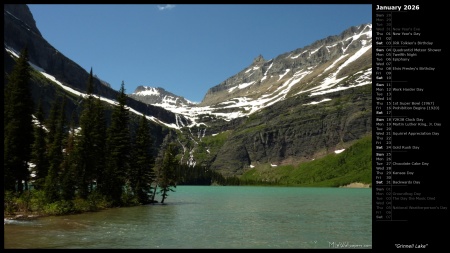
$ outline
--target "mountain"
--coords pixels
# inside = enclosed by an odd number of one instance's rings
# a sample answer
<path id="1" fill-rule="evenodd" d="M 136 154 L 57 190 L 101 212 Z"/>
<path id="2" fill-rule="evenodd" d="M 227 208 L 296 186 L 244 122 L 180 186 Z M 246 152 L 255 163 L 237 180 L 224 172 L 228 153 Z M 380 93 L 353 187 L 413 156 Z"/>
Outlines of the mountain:
<path id="1" fill-rule="evenodd" d="M 195 103 L 188 100 L 180 96 L 178 96 L 160 87 L 155 88 L 151 87 L 143 86 L 138 86 L 134 92 L 128 95 L 130 97 L 148 104 L 157 105 L 164 105 L 168 104 L 174 107 L 186 107 L 195 105 Z"/>
<path id="2" fill-rule="evenodd" d="M 131 96 L 147 103 L 165 108 L 172 111 L 186 116 L 196 121 L 199 115 L 207 114 L 229 120 L 250 115 L 257 111 L 291 97 L 298 96 L 302 94 L 319 99 L 322 95 L 360 86 L 371 84 L 371 42 L 372 24 L 365 24 L 358 26 L 352 27 L 338 35 L 325 38 L 305 47 L 280 55 L 274 59 L 266 60 L 260 55 L 254 59 L 250 66 L 219 84 L 209 89 L 203 100 L 200 104 L 192 103 L 183 98 L 164 91 L 159 94 L 162 88 L 139 87 Z M 176 99 L 177 103 L 168 102 L 164 99 Z"/>
<path id="3" fill-rule="evenodd" d="M 281 54 L 275 58 L 266 60 L 262 55 L 256 56 L 248 67 L 209 89 L 201 103 L 194 103 L 161 88 L 140 86 L 128 96 L 127 104 L 132 115 L 144 114 L 151 120 L 156 149 L 169 132 L 175 133 L 173 138 L 179 145 L 179 158 L 182 163 L 213 169 L 227 176 L 239 175 L 256 166 L 275 166 L 299 163 L 312 160 L 349 147 L 356 141 L 371 133 L 372 129 L 372 35 L 372 24 L 363 24 L 346 29 L 340 35 L 332 35 L 305 47 Z M 4 47 L 4 70 L 7 77 L 17 53 L 28 44 L 30 63 L 37 72 L 33 80 L 32 96 L 36 102 L 43 97 L 45 101 L 43 110 L 48 113 L 51 103 L 59 94 L 68 94 L 70 99 L 66 111 L 73 112 L 78 110 L 77 101 L 85 92 L 88 73 L 77 64 L 60 53 L 43 38 L 36 26 L 31 13 L 26 5 L 4 5 Z M 107 82 L 96 77 L 94 84 L 94 93 L 107 103 L 114 104 L 117 93 Z"/>
<path id="4" fill-rule="evenodd" d="M 338 35 L 330 36 L 305 47 L 282 54 L 275 58 L 267 60 L 261 55 L 257 56 L 249 66 L 221 83 L 209 89 L 203 100 L 200 104 L 181 102 L 177 104 L 168 102 L 161 97 L 156 99 L 157 95 L 153 88 L 146 87 L 147 96 L 144 92 L 137 92 L 143 102 L 146 96 L 153 97 L 151 104 L 159 106 L 190 119 L 191 125 L 177 119 L 176 125 L 182 130 L 186 129 L 184 142 L 179 138 L 184 151 L 183 156 L 188 164 L 202 164 L 228 175 L 242 174 L 246 169 L 261 164 L 269 164 L 276 165 L 297 163 L 310 160 L 349 146 L 352 142 L 371 132 L 372 97 L 371 93 L 372 75 L 372 24 L 363 24 L 358 26 L 351 27 Z M 218 148 L 207 145 L 204 137 L 219 138 L 214 136 L 227 130 L 225 141 Z M 177 96 L 178 101 L 184 101 Z"/>

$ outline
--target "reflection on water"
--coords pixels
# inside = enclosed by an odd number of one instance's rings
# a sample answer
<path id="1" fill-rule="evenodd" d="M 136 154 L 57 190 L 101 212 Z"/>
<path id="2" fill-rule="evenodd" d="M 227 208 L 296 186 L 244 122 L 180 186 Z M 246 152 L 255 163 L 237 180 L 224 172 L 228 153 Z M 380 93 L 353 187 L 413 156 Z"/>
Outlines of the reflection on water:
<path id="1" fill-rule="evenodd" d="M 30 221 L 6 221 L 4 227 L 4 236 L 5 248 L 143 248 L 327 248 L 338 243 L 362 247 L 371 248 L 372 232 L 372 212 L 371 189 L 319 188 L 227 186 L 178 186 L 168 198 L 165 205 L 158 204 L 126 208 L 115 208 L 93 213 L 87 213 L 67 216 L 45 217 Z"/>

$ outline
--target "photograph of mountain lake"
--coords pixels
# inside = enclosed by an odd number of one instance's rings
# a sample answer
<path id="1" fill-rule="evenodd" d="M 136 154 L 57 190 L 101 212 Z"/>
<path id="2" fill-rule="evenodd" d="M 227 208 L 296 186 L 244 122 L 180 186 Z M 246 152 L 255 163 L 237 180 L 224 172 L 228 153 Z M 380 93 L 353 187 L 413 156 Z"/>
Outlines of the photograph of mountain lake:
<path id="1" fill-rule="evenodd" d="M 217 5 L 99 4 L 4 4 L 4 249 L 372 249 L 372 6 L 368 4 Z"/>

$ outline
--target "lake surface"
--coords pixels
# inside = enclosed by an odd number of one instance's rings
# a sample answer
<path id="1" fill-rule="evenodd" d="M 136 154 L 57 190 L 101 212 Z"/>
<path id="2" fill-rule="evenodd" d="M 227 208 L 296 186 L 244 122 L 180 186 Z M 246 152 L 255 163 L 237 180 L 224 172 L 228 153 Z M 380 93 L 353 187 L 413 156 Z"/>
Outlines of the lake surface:
<path id="1" fill-rule="evenodd" d="M 9 221 L 4 223 L 4 248 L 93 249 L 150 249 L 154 248 L 195 249 L 207 248 L 214 249 L 245 249 L 258 248 L 267 249 L 312 248 L 372 248 L 372 189 L 344 188 L 271 187 L 247 186 L 178 186 L 167 198 L 164 205 L 158 204 L 124 208 L 115 208 L 97 212 L 65 216 L 45 217 L 30 221 Z"/>

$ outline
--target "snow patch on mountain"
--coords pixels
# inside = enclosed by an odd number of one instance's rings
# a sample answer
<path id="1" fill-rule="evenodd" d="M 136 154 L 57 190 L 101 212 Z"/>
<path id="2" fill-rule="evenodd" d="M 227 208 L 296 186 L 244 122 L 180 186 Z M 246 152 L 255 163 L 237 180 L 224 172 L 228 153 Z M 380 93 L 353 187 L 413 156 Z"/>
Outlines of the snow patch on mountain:
<path id="1" fill-rule="evenodd" d="M 280 75 L 279 74 L 279 78 L 278 81 L 282 79 L 290 70 L 291 69 L 287 69 L 284 71 L 286 72 Z"/>
<path id="2" fill-rule="evenodd" d="M 155 88 L 151 87 L 143 86 L 144 90 L 142 91 L 135 92 L 134 94 L 140 96 L 159 96 L 160 94 L 160 92 Z"/>
<path id="3" fill-rule="evenodd" d="M 253 84 L 254 82 L 255 84 L 255 81 L 251 81 L 253 82 L 243 83 L 238 85 L 238 86 L 233 87 L 227 90 L 229 91 L 227 92 L 231 93 L 234 89 L 238 88 L 239 89 L 243 89 Z"/>

